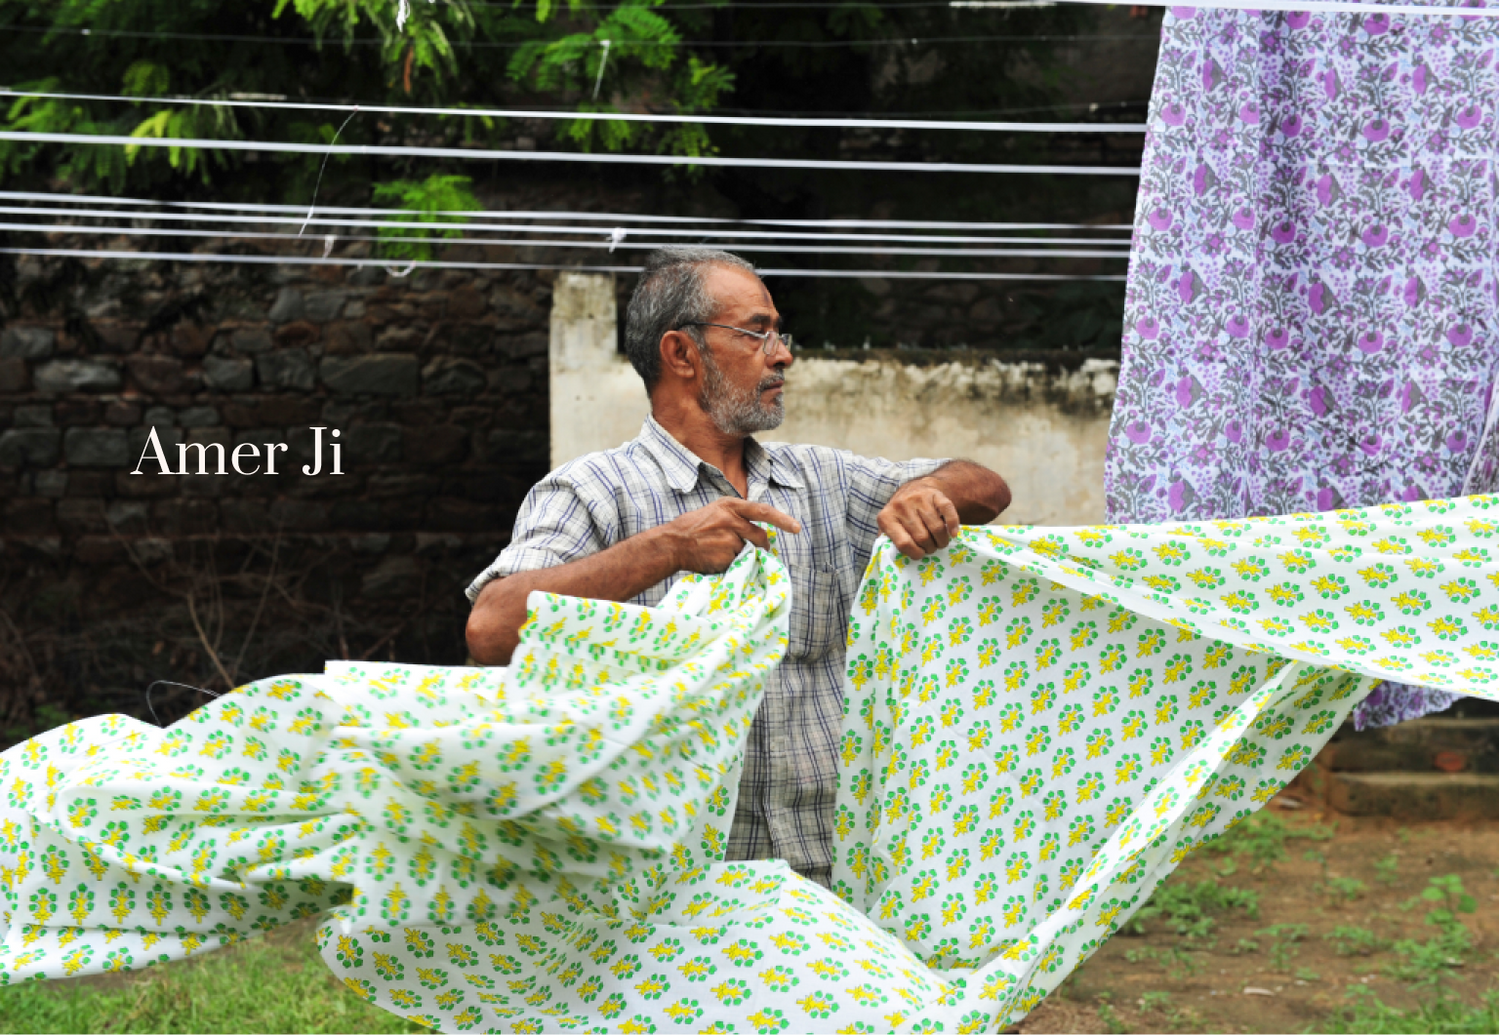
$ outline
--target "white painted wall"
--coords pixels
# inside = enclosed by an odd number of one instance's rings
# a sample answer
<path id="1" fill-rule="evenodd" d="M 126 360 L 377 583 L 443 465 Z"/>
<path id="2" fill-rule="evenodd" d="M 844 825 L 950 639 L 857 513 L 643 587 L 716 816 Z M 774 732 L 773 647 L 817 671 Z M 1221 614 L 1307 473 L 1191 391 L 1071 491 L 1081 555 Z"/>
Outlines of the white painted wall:
<path id="1" fill-rule="evenodd" d="M 636 437 L 649 406 L 641 380 L 617 350 L 616 300 L 612 276 L 560 273 L 554 284 L 549 343 L 551 464 L 554 469 L 569 460 L 589 452 L 611 448 Z"/>
<path id="2" fill-rule="evenodd" d="M 827 359 L 803 351 L 787 374 L 786 423 L 762 439 L 821 444 L 889 458 L 966 457 L 1002 473 L 1012 488 L 1013 504 L 999 522 L 1041 525 L 1096 524 L 1104 521 L 1103 462 L 1118 365 L 1112 361 L 1087 360 L 1073 370 L 966 355 L 948 362 L 924 365 L 902 362 L 899 354 L 880 353 L 869 359 Z M 640 379 L 617 351 L 613 285 L 608 277 L 563 273 L 555 286 L 551 336 L 551 458 L 554 467 L 584 453 L 618 445 L 636 436 L 649 406 Z"/>

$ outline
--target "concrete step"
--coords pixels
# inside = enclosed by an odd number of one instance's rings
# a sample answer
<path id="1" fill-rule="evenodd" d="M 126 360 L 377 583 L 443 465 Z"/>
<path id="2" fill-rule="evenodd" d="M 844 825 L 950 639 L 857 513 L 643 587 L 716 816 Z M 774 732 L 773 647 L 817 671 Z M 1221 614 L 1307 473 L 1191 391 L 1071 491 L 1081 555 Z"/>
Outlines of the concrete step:
<path id="1" fill-rule="evenodd" d="M 1330 772 L 1427 772 L 1493 774 L 1497 773 L 1497 747 L 1500 743 L 1500 724 L 1495 717 L 1466 719 L 1436 718 L 1419 719 L 1384 728 L 1358 732 L 1343 730 L 1319 753 L 1318 764 Z"/>
<path id="2" fill-rule="evenodd" d="M 1323 786 L 1327 806 L 1335 811 L 1354 816 L 1387 816 L 1404 821 L 1471 820 L 1494 820 L 1500 812 L 1500 778 L 1492 774 L 1428 772 L 1334 772 L 1325 773 Z"/>

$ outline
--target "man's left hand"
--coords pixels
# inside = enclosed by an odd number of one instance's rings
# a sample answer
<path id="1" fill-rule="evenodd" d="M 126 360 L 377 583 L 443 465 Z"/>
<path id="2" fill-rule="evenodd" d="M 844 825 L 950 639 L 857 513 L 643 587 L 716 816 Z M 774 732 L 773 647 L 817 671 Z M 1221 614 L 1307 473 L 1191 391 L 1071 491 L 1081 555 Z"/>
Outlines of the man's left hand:
<path id="1" fill-rule="evenodd" d="M 947 495 L 928 478 L 920 478 L 904 484 L 891 498 L 876 519 L 880 529 L 902 554 L 913 560 L 919 560 L 944 548 L 959 531 L 961 522 L 957 508 Z"/>

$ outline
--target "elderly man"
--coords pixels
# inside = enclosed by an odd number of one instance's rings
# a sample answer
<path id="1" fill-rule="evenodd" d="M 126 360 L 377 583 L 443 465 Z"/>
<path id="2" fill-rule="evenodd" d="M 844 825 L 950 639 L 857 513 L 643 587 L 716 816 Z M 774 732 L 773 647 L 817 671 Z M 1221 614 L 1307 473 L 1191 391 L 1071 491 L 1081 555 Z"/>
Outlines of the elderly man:
<path id="1" fill-rule="evenodd" d="M 515 647 L 531 590 L 654 606 L 682 572 L 716 573 L 725 569 L 747 542 L 769 545 L 757 521 L 784 530 L 778 547 L 793 587 L 787 656 L 770 679 L 750 733 L 728 851 L 730 859 L 783 858 L 802 876 L 829 884 L 847 616 L 877 535 L 884 532 L 905 555 L 917 559 L 945 547 L 961 523 L 988 523 L 1009 505 L 1009 490 L 999 475 L 968 461 L 870 459 L 827 447 L 759 443 L 751 435 L 782 423 L 785 374 L 795 361 L 771 295 L 750 264 L 724 251 L 682 248 L 651 254 L 628 307 L 626 350 L 648 393 L 652 411 L 635 441 L 568 462 L 533 488 L 520 509 L 510 544 L 467 591 L 474 605 L 466 631 L 472 657 L 483 664 L 507 664 Z"/>

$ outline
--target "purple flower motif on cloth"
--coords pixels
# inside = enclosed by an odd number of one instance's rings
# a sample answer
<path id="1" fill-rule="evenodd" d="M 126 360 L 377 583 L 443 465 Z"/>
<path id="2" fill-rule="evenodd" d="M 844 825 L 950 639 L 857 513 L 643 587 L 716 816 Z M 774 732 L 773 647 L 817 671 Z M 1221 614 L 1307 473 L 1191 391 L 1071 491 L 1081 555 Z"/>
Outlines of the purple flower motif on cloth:
<path id="1" fill-rule="evenodd" d="M 1481 433 L 1497 373 L 1496 248 L 1496 51 L 1493 18 L 1177 8 L 1166 15 L 1142 172 L 1125 312 L 1122 363 L 1105 474 L 1109 521 L 1210 520 L 1358 506 L 1495 490 L 1500 448 Z M 1451 698 L 1419 688 L 1385 686 L 1358 706 L 1356 723 L 1389 723 L 1443 707 Z"/>

